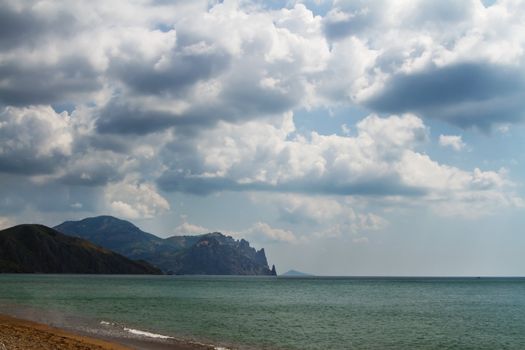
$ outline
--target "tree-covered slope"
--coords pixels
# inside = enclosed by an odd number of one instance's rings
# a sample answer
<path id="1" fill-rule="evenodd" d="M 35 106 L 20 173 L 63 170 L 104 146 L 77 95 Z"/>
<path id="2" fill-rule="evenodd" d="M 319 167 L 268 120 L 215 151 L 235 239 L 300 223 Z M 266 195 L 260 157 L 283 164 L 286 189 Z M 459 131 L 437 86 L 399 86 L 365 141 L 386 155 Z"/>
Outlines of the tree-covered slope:
<path id="1" fill-rule="evenodd" d="M 98 246 L 86 240 L 68 236 L 48 227 L 41 225 L 31 225 L 27 224 L 16 226 L 0 231 L 0 272 L 49 273 L 75 273 L 98 274 L 160 274 L 160 270 L 143 261 L 134 261 L 107 249 Z"/>

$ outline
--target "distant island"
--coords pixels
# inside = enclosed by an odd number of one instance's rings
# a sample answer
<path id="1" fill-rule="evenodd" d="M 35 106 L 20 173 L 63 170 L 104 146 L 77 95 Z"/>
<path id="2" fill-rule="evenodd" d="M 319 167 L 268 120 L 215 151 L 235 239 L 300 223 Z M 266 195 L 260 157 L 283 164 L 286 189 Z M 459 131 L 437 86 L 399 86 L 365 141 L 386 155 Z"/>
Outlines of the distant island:
<path id="1" fill-rule="evenodd" d="M 111 251 L 95 245 L 86 240 L 62 234 L 51 228 L 41 225 L 31 225 L 27 224 L 16 226 L 0 231 L 0 272 L 5 273 L 73 273 L 96 274 L 161 274 L 161 270 L 144 261 L 134 261 Z"/>
<path id="2" fill-rule="evenodd" d="M 199 235 L 172 236 L 164 239 L 143 231 L 131 223 L 111 216 L 99 216 L 76 221 L 67 221 L 53 228 L 65 234 L 82 238 L 135 260 L 144 260 L 157 267 L 167 274 L 179 274 L 226 275 L 276 275 L 275 265 L 269 268 L 264 249 L 257 250 L 250 246 L 249 242 L 243 239 L 237 240 L 218 232 Z"/>
<path id="3" fill-rule="evenodd" d="M 313 276 L 313 275 L 295 270 L 293 269 L 290 270 L 282 274 L 281 275 L 281 276 L 294 277 L 304 277 Z"/>

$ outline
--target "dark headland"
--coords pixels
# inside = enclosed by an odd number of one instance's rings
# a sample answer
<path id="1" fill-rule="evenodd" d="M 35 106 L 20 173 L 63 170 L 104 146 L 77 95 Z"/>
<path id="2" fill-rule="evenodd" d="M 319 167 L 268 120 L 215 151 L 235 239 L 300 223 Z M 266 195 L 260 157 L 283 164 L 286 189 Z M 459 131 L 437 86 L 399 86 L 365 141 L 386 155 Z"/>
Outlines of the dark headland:
<path id="1" fill-rule="evenodd" d="M 96 245 L 84 239 L 68 236 L 46 226 L 33 224 L 26 224 L 16 226 L 0 231 L 0 272 L 6 273 L 73 273 L 96 274 L 161 274 L 160 270 L 143 261 L 134 261 L 114 252 Z"/>

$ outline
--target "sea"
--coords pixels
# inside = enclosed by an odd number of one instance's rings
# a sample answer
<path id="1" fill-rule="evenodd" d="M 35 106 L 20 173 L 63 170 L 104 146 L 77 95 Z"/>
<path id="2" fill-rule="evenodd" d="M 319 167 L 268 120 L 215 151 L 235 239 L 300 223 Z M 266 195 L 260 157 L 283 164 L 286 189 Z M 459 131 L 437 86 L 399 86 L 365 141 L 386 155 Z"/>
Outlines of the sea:
<path id="1" fill-rule="evenodd" d="M 0 313 L 17 315 L 56 326 L 92 334 L 123 334 L 166 341 L 174 338 L 214 345 L 218 349 L 474 349 L 525 349 L 525 278 L 509 278 L 305 277 L 170 276 L 49 275 L 0 274 Z"/>

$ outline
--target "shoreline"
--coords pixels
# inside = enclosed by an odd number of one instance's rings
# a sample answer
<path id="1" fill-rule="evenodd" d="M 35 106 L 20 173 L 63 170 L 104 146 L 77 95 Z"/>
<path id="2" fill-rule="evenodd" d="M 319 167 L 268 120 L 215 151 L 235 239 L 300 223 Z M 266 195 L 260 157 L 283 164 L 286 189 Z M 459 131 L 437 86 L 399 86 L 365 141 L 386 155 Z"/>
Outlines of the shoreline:
<path id="1" fill-rule="evenodd" d="M 170 338 L 168 342 L 161 342 L 143 338 L 128 338 L 97 336 L 63 329 L 30 320 L 19 318 L 4 314 L 0 314 L 0 350 L 15 349 L 38 349 L 46 350 L 59 349 L 70 350 L 74 349 L 91 350 L 131 350 L 135 349 L 154 350 L 194 350 L 217 349 L 216 347 L 209 345 L 194 343 Z"/>
<path id="2" fill-rule="evenodd" d="M 37 347 L 43 349 L 78 349 L 83 348 L 87 349 L 108 350 L 129 350 L 132 349 L 123 345 L 105 340 L 72 333 L 64 330 L 28 320 L 17 318 L 0 313 L 0 349 L 29 349 Z"/>

